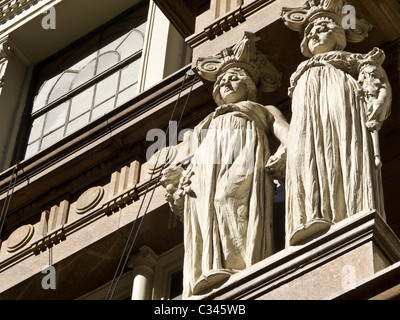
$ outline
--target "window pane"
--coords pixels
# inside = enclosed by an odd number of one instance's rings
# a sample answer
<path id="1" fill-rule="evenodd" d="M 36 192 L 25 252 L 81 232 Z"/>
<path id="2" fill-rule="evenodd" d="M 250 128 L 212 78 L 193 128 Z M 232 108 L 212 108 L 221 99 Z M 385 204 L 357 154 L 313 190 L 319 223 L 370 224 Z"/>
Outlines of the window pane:
<path id="1" fill-rule="evenodd" d="M 86 82 L 94 77 L 95 72 L 96 60 L 93 60 L 88 64 L 81 70 L 79 72 L 73 80 L 71 87 L 71 89 L 73 89 Z"/>
<path id="2" fill-rule="evenodd" d="M 64 127 L 61 128 L 53 132 L 47 136 L 43 138 L 42 143 L 40 150 L 42 150 L 55 143 L 63 138 L 64 134 Z"/>
<path id="3" fill-rule="evenodd" d="M 74 120 L 69 123 L 68 122 L 66 133 L 67 135 L 81 128 L 85 125 L 89 123 L 90 114 L 88 111 L 87 113 Z"/>
<path id="4" fill-rule="evenodd" d="M 46 115 L 42 115 L 42 116 L 34 120 L 32 126 L 31 132 L 28 143 L 30 143 L 40 138 L 42 134 L 43 127 L 45 116 Z"/>
<path id="5" fill-rule="evenodd" d="M 113 97 L 100 105 L 93 110 L 92 115 L 92 120 L 104 115 L 113 109 L 115 104 L 115 97 Z"/>
<path id="6" fill-rule="evenodd" d="M 39 151 L 39 142 L 41 141 L 37 141 L 33 143 L 28 145 L 28 146 L 25 153 L 25 158 L 27 158 L 33 155 Z"/>
<path id="7" fill-rule="evenodd" d="M 97 84 L 96 91 L 95 105 L 97 105 L 101 103 L 115 95 L 117 91 L 119 78 L 119 72 L 117 72 L 103 80 Z"/>
<path id="8" fill-rule="evenodd" d="M 76 72 L 66 71 L 60 78 L 55 85 L 50 93 L 49 97 L 47 102 L 49 103 L 55 100 L 65 94 L 69 92 L 73 79 L 76 77 Z"/>
<path id="9" fill-rule="evenodd" d="M 117 52 L 113 51 L 102 54 L 102 55 L 99 56 L 98 62 L 97 71 L 96 73 L 99 74 L 106 70 L 110 68 L 119 62 L 119 55 Z"/>
<path id="10" fill-rule="evenodd" d="M 97 45 L 93 47 L 84 54 L 77 59 L 68 69 L 73 70 L 79 71 L 84 69 L 85 67 L 91 63 L 91 62 L 96 61 L 97 57 L 98 45 Z"/>
<path id="11" fill-rule="evenodd" d="M 119 51 L 121 55 L 121 60 L 122 60 L 135 53 L 139 51 L 143 48 L 143 44 L 144 38 L 143 34 L 137 30 L 132 30 L 128 37 L 125 40 L 118 49 L 118 53 Z"/>
<path id="12" fill-rule="evenodd" d="M 47 103 L 48 97 L 55 84 L 56 84 L 58 80 L 58 79 L 62 76 L 58 75 L 54 77 L 45 82 L 40 89 L 34 100 L 32 111 L 33 112 L 35 112 L 39 110 L 44 107 Z"/>
<path id="13" fill-rule="evenodd" d="M 119 93 L 118 98 L 117 105 L 119 106 L 126 102 L 127 102 L 137 95 L 137 85 L 134 85 L 130 87 Z"/>
<path id="14" fill-rule="evenodd" d="M 94 86 L 91 87 L 72 98 L 71 109 L 69 119 L 71 120 L 76 118 L 77 117 L 90 110 L 92 106 L 93 100 L 94 90 Z"/>
<path id="15" fill-rule="evenodd" d="M 114 34 L 103 41 L 103 45 L 99 52 L 100 55 L 110 51 L 116 51 L 117 49 L 125 39 L 127 36 L 126 32 L 121 33 L 121 32 L 117 34 Z"/>
<path id="16" fill-rule="evenodd" d="M 134 84 L 137 83 L 141 63 L 141 59 L 138 59 L 124 68 L 122 69 L 121 76 L 120 91 L 121 91 Z"/>
<path id="17" fill-rule="evenodd" d="M 44 134 L 48 133 L 53 130 L 61 126 L 64 126 L 66 121 L 67 112 L 68 112 L 69 101 L 68 101 L 55 108 L 47 113 L 46 122 L 45 120 Z"/>

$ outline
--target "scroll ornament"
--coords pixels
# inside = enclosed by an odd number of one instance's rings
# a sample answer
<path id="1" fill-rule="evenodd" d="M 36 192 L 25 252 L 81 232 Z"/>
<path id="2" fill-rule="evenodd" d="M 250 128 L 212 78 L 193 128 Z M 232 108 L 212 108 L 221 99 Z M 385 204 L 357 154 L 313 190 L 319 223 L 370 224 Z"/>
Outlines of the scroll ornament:
<path id="1" fill-rule="evenodd" d="M 244 36 L 237 44 L 232 47 L 227 48 L 214 56 L 199 58 L 196 69 L 201 77 L 208 81 L 215 82 L 218 76 L 222 74 L 231 68 L 240 68 L 245 70 L 253 80 L 258 87 L 258 89 L 264 92 L 273 92 L 280 86 L 282 75 L 268 60 L 264 54 L 257 50 L 255 43 L 260 39 L 254 34 L 250 32 L 245 32 Z"/>

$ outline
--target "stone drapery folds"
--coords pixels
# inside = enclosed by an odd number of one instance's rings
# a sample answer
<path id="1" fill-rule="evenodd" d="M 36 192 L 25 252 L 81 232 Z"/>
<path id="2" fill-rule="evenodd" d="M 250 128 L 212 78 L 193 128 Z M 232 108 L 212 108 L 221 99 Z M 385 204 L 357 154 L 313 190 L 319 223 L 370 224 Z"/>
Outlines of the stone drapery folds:
<path id="1" fill-rule="evenodd" d="M 255 46 L 256 38 L 254 34 L 246 33 L 235 46 L 228 48 L 216 56 L 199 59 L 197 71 L 202 78 L 214 82 L 213 96 L 218 108 L 201 122 L 194 130 L 193 138 L 198 144 L 190 164 L 185 170 L 172 167 L 164 170 L 161 182 L 166 187 L 167 193 L 166 197 L 173 211 L 182 217 L 184 228 L 185 255 L 184 260 L 184 298 L 204 293 L 214 288 L 228 279 L 231 275 L 264 259 L 274 253 L 272 222 L 272 209 L 275 188 L 271 177 L 267 171 L 266 166 L 271 157 L 267 133 L 273 133 L 283 143 L 272 159 L 269 170 L 277 175 L 284 159 L 288 124 L 278 109 L 273 106 L 265 106 L 255 102 L 257 89 L 273 92 L 279 84 L 281 75 Z"/>
<path id="2" fill-rule="evenodd" d="M 382 50 L 376 48 L 367 54 L 354 54 L 343 51 L 348 41 L 357 42 L 366 37 L 370 26 L 365 20 L 358 19 L 358 30 L 344 30 L 341 24 L 342 8 L 347 2 L 330 0 L 331 1 L 309 1 L 301 8 L 283 8 L 282 17 L 287 26 L 303 35 L 301 50 L 303 55 L 310 58 L 301 64 L 292 76 L 289 91 L 292 101 L 292 117 L 288 142 L 286 182 L 286 238 L 288 246 L 302 244 L 329 230 L 330 226 L 359 212 L 376 209 L 383 217 L 385 216 L 381 175 L 378 132 L 383 122 L 390 115 L 391 97 L 391 88 L 385 72 L 382 67 L 385 56 Z M 354 38 L 354 31 L 359 35 Z"/>

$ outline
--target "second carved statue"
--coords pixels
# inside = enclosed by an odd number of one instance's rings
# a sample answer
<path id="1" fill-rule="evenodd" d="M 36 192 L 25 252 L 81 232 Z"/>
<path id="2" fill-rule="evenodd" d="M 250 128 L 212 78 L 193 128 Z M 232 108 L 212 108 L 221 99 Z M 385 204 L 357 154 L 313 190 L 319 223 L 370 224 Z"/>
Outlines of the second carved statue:
<path id="1" fill-rule="evenodd" d="M 357 19 L 357 29 L 345 30 L 342 26 L 344 1 L 329 0 L 309 1 L 301 8 L 283 8 L 283 19 L 288 27 L 303 34 L 301 49 L 304 56 L 310 59 L 300 64 L 296 72 L 292 75 L 289 93 L 292 99 L 292 116 L 288 141 L 286 184 L 286 233 L 287 245 L 299 245 L 311 240 L 329 230 L 332 225 L 360 212 L 374 210 L 385 216 L 381 175 L 381 165 L 379 153 L 378 132 L 383 122 L 390 115 L 391 97 L 390 85 L 382 65 L 385 57 L 383 51 L 377 48 L 366 54 L 354 54 L 343 51 L 348 41 L 359 42 L 366 37 L 371 26 L 364 20 Z"/>

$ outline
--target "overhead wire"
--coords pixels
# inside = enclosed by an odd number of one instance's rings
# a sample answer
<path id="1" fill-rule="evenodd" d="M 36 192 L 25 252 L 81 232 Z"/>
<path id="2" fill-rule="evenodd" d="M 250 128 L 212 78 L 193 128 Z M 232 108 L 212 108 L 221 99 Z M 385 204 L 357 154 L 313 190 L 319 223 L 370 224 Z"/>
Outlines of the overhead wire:
<path id="1" fill-rule="evenodd" d="M 18 171 L 19 163 L 18 163 L 16 164 L 15 164 L 13 169 L 12 171 L 10 183 L 9 183 L 6 196 L 4 200 L 4 202 L 0 217 L 0 234 L 1 236 L 4 227 L 7 214 L 12 197 L 14 192 L 18 177 Z"/>
<path id="2" fill-rule="evenodd" d="M 120 279 L 129 260 L 131 252 L 135 244 L 138 235 L 153 198 L 157 186 L 159 182 L 159 179 L 166 164 L 169 155 L 170 149 L 168 148 L 164 163 L 162 165 L 158 176 L 156 180 L 156 184 L 153 189 L 143 215 L 135 234 L 133 240 L 131 240 L 138 220 L 150 187 L 153 181 L 154 171 L 152 171 L 144 194 L 135 219 L 129 234 L 123 251 L 120 260 L 106 296 L 105 300 L 111 300 L 119 283 Z M 179 93 L 170 118 L 170 122 L 172 122 L 182 93 L 184 88 L 184 85 L 188 76 L 193 76 L 192 83 L 177 124 L 178 128 L 181 121 L 191 95 L 196 78 L 195 73 L 190 69 L 185 75 L 181 85 Z M 166 138 L 169 133 L 169 127 L 168 125 L 162 146 L 166 146 Z M 158 153 L 154 167 L 156 167 L 159 161 L 161 153 L 161 149 Z M 177 135 L 177 132 L 173 133 Z"/>

